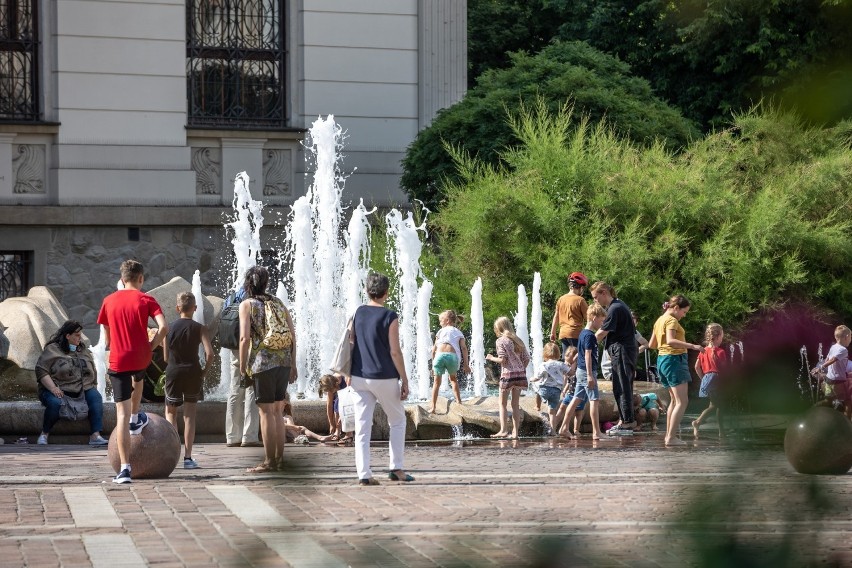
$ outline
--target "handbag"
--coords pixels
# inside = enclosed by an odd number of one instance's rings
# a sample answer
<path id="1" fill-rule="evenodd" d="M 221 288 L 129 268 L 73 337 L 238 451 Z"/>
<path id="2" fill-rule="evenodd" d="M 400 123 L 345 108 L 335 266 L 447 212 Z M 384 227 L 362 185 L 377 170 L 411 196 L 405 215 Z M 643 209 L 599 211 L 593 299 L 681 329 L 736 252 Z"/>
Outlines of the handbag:
<path id="1" fill-rule="evenodd" d="M 331 363 L 330 368 L 334 372 L 348 376 L 351 374 L 352 352 L 352 348 L 354 341 L 354 314 L 349 320 L 346 327 L 343 332 L 336 348 L 334 356 Z"/>
<path id="2" fill-rule="evenodd" d="M 61 403 L 59 411 L 59 418 L 74 421 L 86 419 L 88 416 L 89 408 L 83 391 L 78 397 L 69 396 L 66 392 L 61 399 Z"/>
<path id="3" fill-rule="evenodd" d="M 338 409 L 341 425 L 342 432 L 353 432 L 355 429 L 355 390 L 351 386 L 338 391 Z"/>

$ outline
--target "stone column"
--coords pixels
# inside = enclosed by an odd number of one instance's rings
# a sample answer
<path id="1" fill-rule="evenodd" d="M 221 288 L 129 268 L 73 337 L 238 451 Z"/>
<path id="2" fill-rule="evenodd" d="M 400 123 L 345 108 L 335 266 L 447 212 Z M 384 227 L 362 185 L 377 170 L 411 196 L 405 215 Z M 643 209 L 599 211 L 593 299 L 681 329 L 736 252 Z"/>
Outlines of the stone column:
<path id="1" fill-rule="evenodd" d="M 263 199 L 263 149 L 266 139 L 222 138 L 221 143 L 222 205 L 231 205 L 234 194 L 234 179 L 239 172 L 246 171 L 250 178 L 250 189 L 253 199 L 259 200 Z"/>
<path id="2" fill-rule="evenodd" d="M 6 200 L 11 199 L 13 195 L 14 179 L 12 165 L 12 142 L 16 136 L 15 134 L 4 134 L 0 133 L 0 200 Z"/>

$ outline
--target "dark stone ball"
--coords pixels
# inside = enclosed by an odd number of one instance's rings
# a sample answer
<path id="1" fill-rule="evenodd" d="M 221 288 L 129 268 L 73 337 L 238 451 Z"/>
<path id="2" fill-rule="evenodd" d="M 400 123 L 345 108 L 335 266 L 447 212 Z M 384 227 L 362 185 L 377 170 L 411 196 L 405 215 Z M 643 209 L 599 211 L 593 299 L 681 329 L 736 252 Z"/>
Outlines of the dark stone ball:
<path id="1" fill-rule="evenodd" d="M 852 468 L 852 423 L 841 413 L 828 407 L 813 407 L 804 416 L 795 420 L 786 430 L 784 445 L 786 457 L 795 470 L 799 473 L 837 475 L 844 474 Z"/>
<path id="2" fill-rule="evenodd" d="M 130 435 L 130 456 L 131 474 L 133 479 L 146 479 L 167 478 L 175 468 L 180 457 L 181 445 L 179 435 L 173 426 L 164 418 L 155 414 L 147 413 L 149 422 L 138 435 Z M 116 439 L 116 428 L 109 437 L 108 456 L 112 468 L 118 473 L 121 465 Z"/>

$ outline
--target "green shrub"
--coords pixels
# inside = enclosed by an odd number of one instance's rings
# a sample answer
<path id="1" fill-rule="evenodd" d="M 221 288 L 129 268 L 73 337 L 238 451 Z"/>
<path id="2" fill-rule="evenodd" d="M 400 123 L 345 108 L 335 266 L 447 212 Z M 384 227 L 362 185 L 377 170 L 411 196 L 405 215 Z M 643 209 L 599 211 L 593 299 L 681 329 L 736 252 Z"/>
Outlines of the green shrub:
<path id="1" fill-rule="evenodd" d="M 660 305 L 670 294 L 684 293 L 695 306 L 684 322 L 693 338 L 709 320 L 735 326 L 756 310 L 796 299 L 820 304 L 848 318 L 852 313 L 852 287 L 843 281 L 852 268 L 852 204 L 848 193 L 852 183 L 852 158 L 848 123 L 830 129 L 808 127 L 794 116 L 762 107 L 736 117 L 732 128 L 711 135 L 676 155 L 662 144 L 640 145 L 587 118 L 577 118 L 567 106 L 555 112 L 543 100 L 513 116 L 508 124 L 522 144 L 503 153 L 496 167 L 450 146 L 460 181 L 448 184 L 446 206 L 431 219 L 440 252 L 434 265 L 442 267 L 435 281 L 435 298 L 463 298 L 469 308 L 469 289 L 476 277 L 483 277 L 486 319 L 516 311 L 516 285 L 525 284 L 530 290 L 534 271 L 542 272 L 546 328 L 555 298 L 565 290 L 565 275 L 579 269 L 591 278 L 610 281 L 629 305 L 640 313 L 647 327 L 660 313 Z"/>

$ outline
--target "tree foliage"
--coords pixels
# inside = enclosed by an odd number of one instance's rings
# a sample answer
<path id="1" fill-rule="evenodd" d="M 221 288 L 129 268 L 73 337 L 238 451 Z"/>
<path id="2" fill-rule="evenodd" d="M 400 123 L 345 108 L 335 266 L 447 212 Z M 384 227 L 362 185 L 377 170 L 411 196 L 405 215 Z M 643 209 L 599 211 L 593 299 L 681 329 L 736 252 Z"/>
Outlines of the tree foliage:
<path id="1" fill-rule="evenodd" d="M 684 293 L 694 304 L 685 323 L 693 338 L 708 320 L 737 325 L 754 311 L 794 299 L 811 301 L 846 316 L 852 315 L 852 288 L 842 280 L 852 268 L 852 202 L 848 193 L 852 178 L 849 122 L 833 128 L 811 128 L 795 115 L 768 108 L 737 115 L 731 128 L 712 134 L 676 156 L 660 144 L 644 146 L 628 141 L 601 122 L 595 124 L 566 110 L 553 114 L 542 100 L 536 107 L 516 116 L 510 125 L 522 144 L 502 154 L 504 165 L 493 166 L 459 152 L 453 153 L 462 177 L 448 188 L 448 204 L 433 218 L 444 272 L 436 287 L 436 297 L 460 297 L 478 275 L 483 278 L 487 319 L 513 312 L 517 284 L 530 285 L 534 271 L 541 271 L 547 310 L 564 288 L 565 275 L 575 270 L 612 282 L 626 302 L 649 322 L 658 316 L 660 303 L 673 293 Z"/>
<path id="2" fill-rule="evenodd" d="M 507 114 L 517 113 L 524 101 L 539 98 L 555 113 L 568 102 L 595 123 L 606 117 L 618 133 L 640 144 L 649 145 L 659 141 L 670 150 L 684 146 L 699 133 L 692 123 L 654 96 L 647 82 L 631 75 L 627 65 L 580 42 L 552 44 L 534 56 L 518 52 L 511 56 L 511 68 L 485 72 L 461 102 L 440 112 L 431 125 L 421 132 L 409 148 L 403 163 L 402 186 L 411 198 L 420 199 L 433 208 L 441 202 L 444 179 L 456 180 L 455 166 L 445 147 L 464 149 L 474 154 L 484 163 L 498 164 L 502 152 L 518 143 L 518 137 L 506 121 Z"/>

